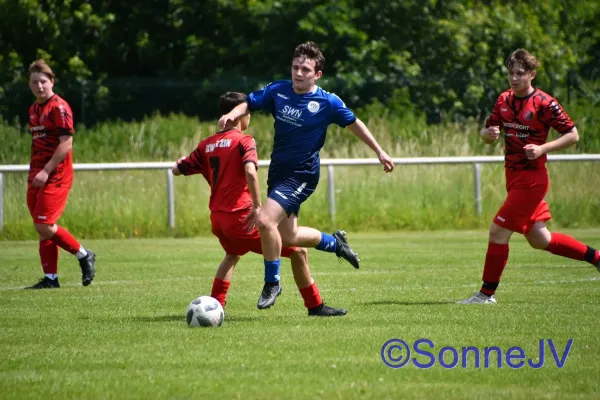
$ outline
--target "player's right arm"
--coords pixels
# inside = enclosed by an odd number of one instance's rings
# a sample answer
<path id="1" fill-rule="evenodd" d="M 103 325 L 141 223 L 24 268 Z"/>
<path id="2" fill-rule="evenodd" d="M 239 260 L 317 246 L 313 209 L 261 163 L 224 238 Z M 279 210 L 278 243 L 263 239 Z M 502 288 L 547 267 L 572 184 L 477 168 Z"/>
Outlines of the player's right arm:
<path id="1" fill-rule="evenodd" d="M 480 130 L 479 134 L 484 143 L 491 144 L 499 138 L 500 134 L 500 130 L 503 126 L 501 114 L 501 109 L 503 101 L 503 94 L 497 100 L 495 104 L 491 114 L 486 121 L 484 128 Z"/>
<path id="2" fill-rule="evenodd" d="M 238 118 L 245 116 L 251 112 L 262 110 L 272 110 L 274 105 L 273 98 L 273 91 L 285 85 L 285 81 L 276 81 L 269 84 L 262 88 L 253 92 L 248 95 L 245 102 L 238 105 L 230 112 L 219 119 L 219 125 L 221 129 L 225 128 L 228 122 L 233 122 Z"/>
<path id="3" fill-rule="evenodd" d="M 180 158 L 172 168 L 172 172 L 174 176 L 185 175 L 192 175 L 202 173 L 204 169 L 202 163 L 201 144 L 187 157 Z"/>
<path id="4" fill-rule="evenodd" d="M 238 118 L 248 115 L 250 111 L 247 103 L 243 102 L 238 105 L 232 110 L 227 114 L 220 117 L 219 122 L 219 126 L 222 130 L 225 128 L 228 122 L 234 122 Z"/>
<path id="5" fill-rule="evenodd" d="M 480 134 L 479 132 L 481 138 L 485 144 L 491 144 L 499 138 L 500 130 L 499 126 L 489 126 L 491 127 L 486 127 L 482 129 L 481 128 Z"/>

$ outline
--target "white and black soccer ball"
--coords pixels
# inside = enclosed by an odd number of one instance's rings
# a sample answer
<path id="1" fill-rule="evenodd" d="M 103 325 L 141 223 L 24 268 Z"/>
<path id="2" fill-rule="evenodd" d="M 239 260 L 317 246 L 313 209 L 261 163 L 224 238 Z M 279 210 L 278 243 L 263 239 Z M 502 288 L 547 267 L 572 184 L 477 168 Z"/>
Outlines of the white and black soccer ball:
<path id="1" fill-rule="evenodd" d="M 200 296 L 191 302 L 187 308 L 186 319 L 189 327 L 220 327 L 224 320 L 224 311 L 222 306 L 215 298 L 208 296 Z"/>

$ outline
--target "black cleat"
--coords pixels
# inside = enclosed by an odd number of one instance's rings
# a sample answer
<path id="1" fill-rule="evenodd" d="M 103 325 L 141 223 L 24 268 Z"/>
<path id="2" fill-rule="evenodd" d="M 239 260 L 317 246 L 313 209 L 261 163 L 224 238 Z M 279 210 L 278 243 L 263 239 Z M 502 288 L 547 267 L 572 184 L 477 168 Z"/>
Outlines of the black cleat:
<path id="1" fill-rule="evenodd" d="M 359 261 L 358 254 L 353 251 L 351 247 L 347 244 L 346 233 L 347 232 L 339 230 L 331 235 L 337 240 L 336 247 L 336 255 L 340 258 L 342 258 L 349 262 L 354 268 L 359 269 Z"/>
<path id="2" fill-rule="evenodd" d="M 325 317 L 336 316 L 342 316 L 346 315 L 347 311 L 346 309 L 341 309 L 335 308 L 328 306 L 322 303 L 320 305 L 314 308 L 308 310 L 308 316 L 321 316 Z"/>
<path id="3" fill-rule="evenodd" d="M 277 298 L 281 293 L 282 289 L 280 283 L 276 282 L 277 283 L 265 283 L 260 297 L 257 305 L 258 309 L 266 309 L 274 305 Z"/>
<path id="4" fill-rule="evenodd" d="M 58 278 L 54 279 L 54 280 L 44 276 L 37 284 L 24 288 L 27 289 L 47 289 L 60 288 L 60 284 L 59 283 Z"/>
<path id="5" fill-rule="evenodd" d="M 93 251 L 86 249 L 89 254 L 85 257 L 79 260 L 80 266 L 82 273 L 82 286 L 88 286 L 92 282 L 95 276 L 95 261 L 96 255 Z"/>

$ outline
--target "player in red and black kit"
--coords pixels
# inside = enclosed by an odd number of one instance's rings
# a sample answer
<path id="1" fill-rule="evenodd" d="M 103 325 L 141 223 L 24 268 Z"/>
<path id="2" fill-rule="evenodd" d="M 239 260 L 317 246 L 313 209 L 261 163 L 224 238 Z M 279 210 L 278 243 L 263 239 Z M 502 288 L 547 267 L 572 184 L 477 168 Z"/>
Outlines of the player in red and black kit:
<path id="1" fill-rule="evenodd" d="M 249 126 L 250 114 L 228 123 L 223 130 L 203 140 L 187 158 L 180 159 L 172 169 L 173 175 L 185 175 L 202 174 L 211 187 L 210 204 L 212 232 L 217 237 L 226 254 L 217 270 L 213 283 L 211 295 L 224 305 L 234 269 L 241 256 L 249 252 L 262 254 L 261 240 L 256 225 L 256 220 L 261 204 L 257 171 L 258 159 L 254 140 L 251 136 L 241 133 Z M 310 316 L 341 316 L 346 314 L 346 309 L 338 309 L 325 305 L 321 299 L 318 287 L 311 276 L 305 248 L 284 248 L 280 255 L 290 258 L 295 281 Z M 220 97 L 219 103 L 221 114 L 227 114 L 236 106 L 246 101 L 246 94 L 228 91 Z"/>
<path id="2" fill-rule="evenodd" d="M 36 60 L 29 68 L 30 88 L 37 100 L 29 109 L 29 129 L 32 135 L 31 161 L 28 178 L 27 203 L 36 229 L 39 234 L 39 251 L 44 277 L 36 284 L 27 288 L 33 289 L 60 288 L 57 275 L 58 263 L 58 246 L 64 249 L 77 257 L 82 273 L 82 284 L 87 287 L 95 277 L 95 255 L 91 250 L 83 248 L 69 232 L 56 224 L 66 205 L 73 179 L 72 154 L 72 142 L 74 130 L 72 112 L 67 102 L 53 92 L 54 74 L 50 67 L 42 60 Z"/>
<path id="3" fill-rule="evenodd" d="M 555 98 L 530 85 L 540 64 L 535 57 L 522 48 L 511 53 L 507 61 L 508 77 L 511 88 L 500 95 L 489 118 L 480 133 L 482 139 L 487 145 L 497 140 L 501 129 L 505 131 L 505 167 L 507 198 L 494 218 L 489 231 L 489 241 L 482 278 L 483 282 L 481 290 L 470 298 L 459 302 L 463 304 L 479 303 L 496 304 L 494 296 L 509 255 L 509 241 L 514 231 L 524 235 L 531 247 L 576 260 L 586 261 L 600 269 L 600 255 L 599 251 L 567 235 L 548 231 L 545 222 L 551 219 L 550 209 L 544 198 L 549 188 L 549 180 L 546 167 L 547 153 L 564 149 L 576 143 L 579 138 L 575 125 Z M 561 136 L 557 139 L 546 143 L 550 128 L 554 128 Z"/>

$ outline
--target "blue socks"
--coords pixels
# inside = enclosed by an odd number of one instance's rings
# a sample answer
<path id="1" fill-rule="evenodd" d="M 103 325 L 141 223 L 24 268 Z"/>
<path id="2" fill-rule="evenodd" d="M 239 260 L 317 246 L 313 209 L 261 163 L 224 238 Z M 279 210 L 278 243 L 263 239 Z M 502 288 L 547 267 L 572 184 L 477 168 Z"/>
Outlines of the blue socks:
<path id="1" fill-rule="evenodd" d="M 279 282 L 280 278 L 279 271 L 280 273 L 280 261 L 279 259 L 271 261 L 264 260 L 265 270 L 265 283 L 275 283 Z"/>
<path id="2" fill-rule="evenodd" d="M 327 252 L 335 253 L 337 248 L 337 243 L 335 238 L 331 235 L 323 233 L 321 233 L 321 240 L 319 244 L 315 247 L 318 251 L 319 250 Z"/>

